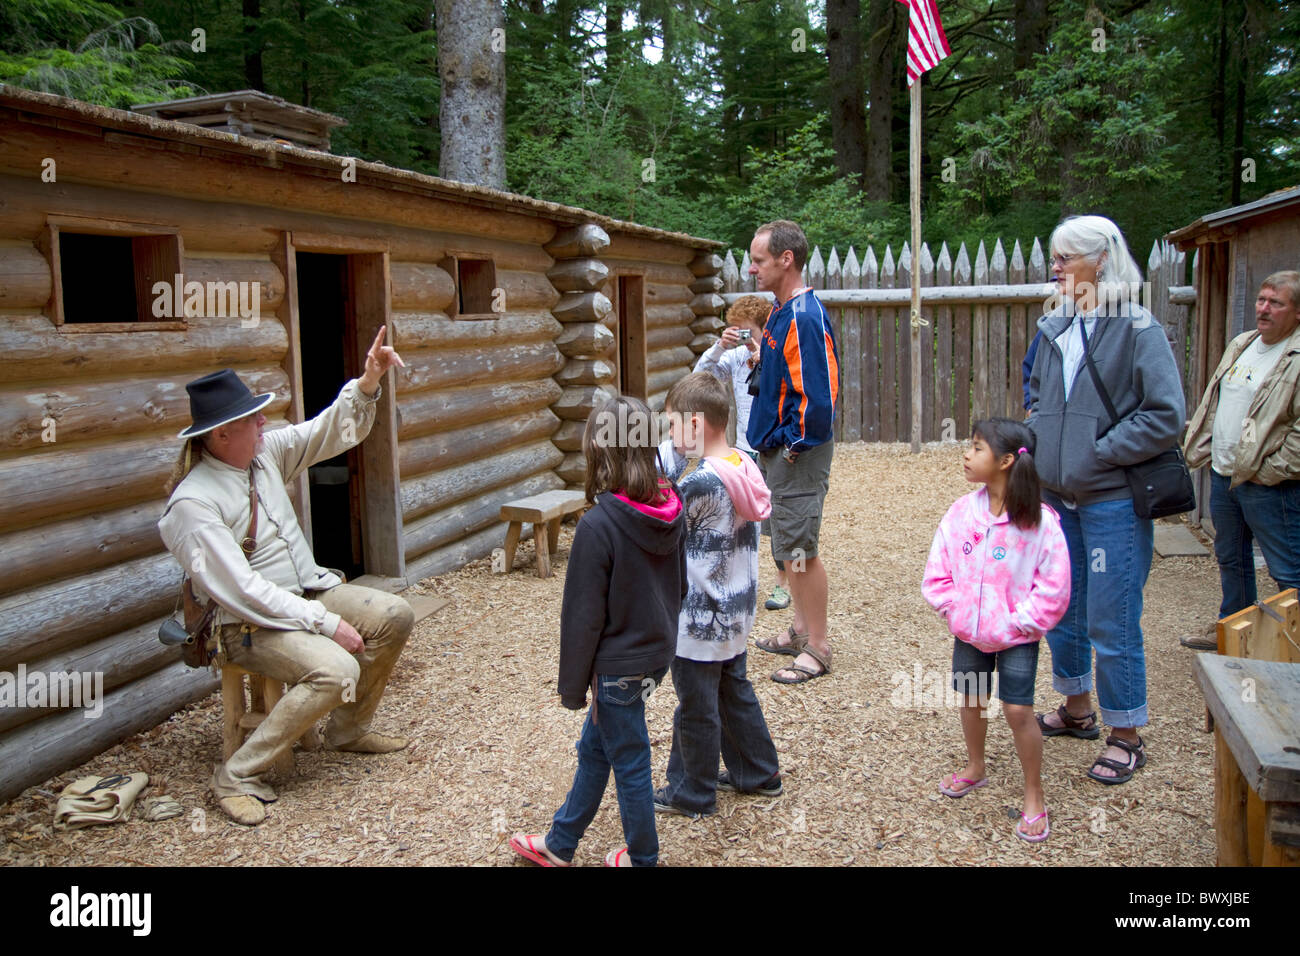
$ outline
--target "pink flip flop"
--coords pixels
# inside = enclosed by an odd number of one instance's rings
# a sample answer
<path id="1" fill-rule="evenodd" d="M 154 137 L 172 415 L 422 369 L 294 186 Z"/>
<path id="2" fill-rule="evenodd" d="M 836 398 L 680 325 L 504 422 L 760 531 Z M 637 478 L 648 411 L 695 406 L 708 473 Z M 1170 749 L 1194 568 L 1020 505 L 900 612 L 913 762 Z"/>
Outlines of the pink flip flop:
<path id="1" fill-rule="evenodd" d="M 1045 827 L 1042 833 L 1037 835 L 1028 835 L 1021 830 L 1018 822 L 1014 828 L 1016 836 L 1025 841 L 1031 843 L 1039 843 L 1045 841 L 1050 834 L 1050 820 L 1047 820 Z M 1022 811 L 1020 815 L 1026 824 L 1032 824 L 1036 822 L 1040 819 L 1045 819 L 1048 815 L 1046 809 L 1043 812 L 1032 818 L 1027 817 Z"/>
<path id="2" fill-rule="evenodd" d="M 952 784 L 963 783 L 967 785 L 961 789 L 953 789 L 941 783 L 939 790 L 945 795 L 952 798 L 961 798 L 971 791 L 988 785 L 988 779 L 984 778 L 978 781 L 973 781 L 966 778 L 958 778 L 954 775 L 950 775 Z"/>
<path id="3" fill-rule="evenodd" d="M 540 835 L 528 835 L 516 833 L 511 838 L 509 842 L 511 849 L 526 859 L 544 867 L 566 867 L 572 865 L 551 856 L 545 846 L 544 838 Z M 540 850 L 536 844 L 541 844 Z"/>

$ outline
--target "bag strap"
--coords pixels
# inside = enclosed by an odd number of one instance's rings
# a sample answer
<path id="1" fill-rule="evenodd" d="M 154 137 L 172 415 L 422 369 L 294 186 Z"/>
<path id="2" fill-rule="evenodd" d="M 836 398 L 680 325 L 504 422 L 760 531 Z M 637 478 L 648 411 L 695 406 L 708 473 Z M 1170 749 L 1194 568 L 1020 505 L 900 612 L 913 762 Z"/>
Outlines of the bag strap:
<path id="1" fill-rule="evenodd" d="M 258 510 L 258 503 L 254 484 L 253 471 L 250 464 L 249 475 L 249 486 L 250 520 L 246 534 L 241 542 L 241 548 L 246 556 L 250 556 L 255 549 L 257 528 Z"/>
<path id="2" fill-rule="evenodd" d="M 1086 320 L 1081 317 L 1080 326 L 1084 347 L 1084 353 L 1085 361 L 1095 388 L 1112 420 L 1112 427 L 1120 421 L 1119 417 L 1107 390 L 1098 373 L 1090 353 L 1088 337 L 1086 331 Z"/>

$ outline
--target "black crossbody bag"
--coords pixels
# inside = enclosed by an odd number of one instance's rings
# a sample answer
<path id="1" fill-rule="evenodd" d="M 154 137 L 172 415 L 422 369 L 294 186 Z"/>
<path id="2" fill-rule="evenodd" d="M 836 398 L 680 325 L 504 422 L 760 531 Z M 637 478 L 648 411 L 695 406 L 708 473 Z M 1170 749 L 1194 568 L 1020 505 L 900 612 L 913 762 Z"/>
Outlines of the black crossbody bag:
<path id="1" fill-rule="evenodd" d="M 1153 519 L 1192 511 L 1195 506 L 1194 486 L 1181 450 L 1176 443 L 1173 447 L 1143 462 L 1124 468 L 1132 494 L 1134 511 L 1138 518 Z M 1112 428 L 1121 420 L 1091 358 L 1086 328 L 1081 320 L 1085 359 L 1094 385 L 1112 421 Z"/>

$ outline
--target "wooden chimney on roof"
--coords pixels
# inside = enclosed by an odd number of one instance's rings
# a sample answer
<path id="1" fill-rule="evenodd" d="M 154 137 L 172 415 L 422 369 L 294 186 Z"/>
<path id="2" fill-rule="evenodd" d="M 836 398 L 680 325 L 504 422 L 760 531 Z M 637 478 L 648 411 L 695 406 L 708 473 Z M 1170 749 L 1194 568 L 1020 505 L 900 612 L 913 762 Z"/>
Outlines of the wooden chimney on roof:
<path id="1" fill-rule="evenodd" d="M 331 128 L 346 125 L 346 120 L 338 116 L 292 103 L 278 97 L 254 90 L 243 90 L 134 106 L 133 110 L 162 119 L 180 121 L 209 129 L 257 139 L 287 141 L 292 145 L 329 152 Z"/>

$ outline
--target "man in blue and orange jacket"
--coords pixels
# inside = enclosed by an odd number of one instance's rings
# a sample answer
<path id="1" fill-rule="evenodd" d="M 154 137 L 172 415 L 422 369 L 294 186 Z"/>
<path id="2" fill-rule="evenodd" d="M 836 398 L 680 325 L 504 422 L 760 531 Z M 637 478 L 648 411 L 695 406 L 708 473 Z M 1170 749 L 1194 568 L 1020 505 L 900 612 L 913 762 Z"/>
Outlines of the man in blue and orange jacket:
<path id="1" fill-rule="evenodd" d="M 773 557 L 787 564 L 795 623 L 785 634 L 755 644 L 762 650 L 795 656 L 795 661 L 771 675 L 779 683 L 803 683 L 830 672 L 831 650 L 827 629 L 827 573 L 818 556 L 818 537 L 833 452 L 833 429 L 839 386 L 838 350 L 831 318 L 810 288 L 803 287 L 801 272 L 808 250 L 807 238 L 796 223 L 780 220 L 759 227 L 750 246 L 750 273 L 755 276 L 758 290 L 771 292 L 777 300 L 764 331 L 757 375 L 758 393 L 751 407 L 747 439 L 760 455 L 760 463 L 772 493 L 771 524 Z"/>

